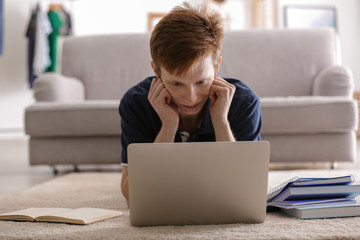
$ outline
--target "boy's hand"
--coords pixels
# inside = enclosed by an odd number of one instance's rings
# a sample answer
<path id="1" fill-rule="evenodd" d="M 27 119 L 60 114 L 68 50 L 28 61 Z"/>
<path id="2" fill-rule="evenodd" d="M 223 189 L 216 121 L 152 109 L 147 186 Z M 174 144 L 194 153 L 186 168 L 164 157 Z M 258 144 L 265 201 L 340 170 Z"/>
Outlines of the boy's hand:
<path id="1" fill-rule="evenodd" d="M 161 79 L 153 78 L 148 95 L 148 99 L 154 109 L 157 113 L 159 117 L 162 122 L 163 127 L 172 128 L 177 130 L 179 122 L 179 115 L 176 107 L 171 101 L 171 96 L 165 87 Z"/>
<path id="2" fill-rule="evenodd" d="M 209 95 L 210 99 L 211 99 L 210 112 L 213 123 L 214 124 L 227 121 L 228 114 L 233 97 L 236 89 L 235 86 L 229 83 L 220 77 L 216 76 L 211 87 Z"/>

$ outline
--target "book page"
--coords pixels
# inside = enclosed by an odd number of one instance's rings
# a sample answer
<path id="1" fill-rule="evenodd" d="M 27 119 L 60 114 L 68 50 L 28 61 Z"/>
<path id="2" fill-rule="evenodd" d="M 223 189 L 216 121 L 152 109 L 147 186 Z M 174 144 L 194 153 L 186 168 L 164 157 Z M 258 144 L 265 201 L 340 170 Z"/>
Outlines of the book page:
<path id="1" fill-rule="evenodd" d="M 64 208 L 39 208 L 33 207 L 35 208 L 29 208 L 17 211 L 6 213 L 0 214 L 0 219 L 5 220 L 17 220 L 30 221 L 34 221 L 35 218 L 42 215 L 50 215 L 70 210 L 72 209 Z"/>
<path id="2" fill-rule="evenodd" d="M 276 196 L 290 184 L 299 179 L 299 177 L 295 176 L 293 178 L 289 179 L 286 181 L 278 185 L 269 191 L 268 191 L 267 195 L 267 199 L 268 203 L 270 201 Z"/>
<path id="3" fill-rule="evenodd" d="M 61 212 L 53 214 L 50 216 L 41 216 L 37 218 L 36 217 L 36 221 L 42 221 L 61 222 L 79 224 L 87 224 L 106 219 L 122 215 L 122 211 L 117 211 L 104 209 L 94 208 L 77 208 L 79 209 L 74 209 L 69 211 Z"/>

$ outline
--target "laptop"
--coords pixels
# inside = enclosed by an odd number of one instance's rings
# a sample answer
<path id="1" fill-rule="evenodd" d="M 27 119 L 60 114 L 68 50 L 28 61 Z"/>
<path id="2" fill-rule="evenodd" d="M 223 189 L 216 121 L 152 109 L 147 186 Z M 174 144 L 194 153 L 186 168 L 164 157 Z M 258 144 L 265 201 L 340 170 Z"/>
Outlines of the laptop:
<path id="1" fill-rule="evenodd" d="M 260 223 L 265 220 L 266 212 L 266 203 L 270 148 L 269 141 L 240 141 L 238 142 L 208 142 L 186 143 L 136 143 L 128 146 L 128 175 L 129 189 L 130 223 L 134 226 L 216 224 L 241 223 Z"/>

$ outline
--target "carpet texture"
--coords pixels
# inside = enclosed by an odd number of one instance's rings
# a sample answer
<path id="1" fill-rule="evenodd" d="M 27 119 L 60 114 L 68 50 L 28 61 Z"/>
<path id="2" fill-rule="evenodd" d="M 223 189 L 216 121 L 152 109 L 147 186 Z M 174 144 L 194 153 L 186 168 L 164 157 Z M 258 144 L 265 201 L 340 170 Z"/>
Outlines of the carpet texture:
<path id="1" fill-rule="evenodd" d="M 95 207 L 119 210 L 124 212 L 123 216 L 83 226 L 53 223 L 20 222 L 8 221 L 0 221 L 0 239 L 290 239 L 360 239 L 360 218 L 341 218 L 331 219 L 301 220 L 288 217 L 279 212 L 267 214 L 264 224 L 239 224 L 217 225 L 182 226 L 132 227 L 129 223 L 129 213 L 127 209 L 125 200 L 122 196 L 120 190 L 121 173 L 74 173 L 58 177 L 48 182 L 33 187 L 25 191 L 5 197 L 0 198 L 0 214 L 30 207 L 67 207 L 71 208 L 86 207 Z M 307 171 L 274 171 L 269 173 L 269 189 L 294 176 L 305 177 L 329 177 L 350 174 L 354 175 L 358 184 L 360 184 L 360 170 L 317 170 Z"/>

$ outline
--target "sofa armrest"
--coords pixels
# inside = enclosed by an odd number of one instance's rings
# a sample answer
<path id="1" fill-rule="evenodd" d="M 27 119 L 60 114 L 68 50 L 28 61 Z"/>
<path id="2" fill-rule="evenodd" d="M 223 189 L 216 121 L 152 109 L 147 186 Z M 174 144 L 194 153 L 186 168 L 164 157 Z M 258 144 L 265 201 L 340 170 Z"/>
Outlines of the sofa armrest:
<path id="1" fill-rule="evenodd" d="M 313 95 L 322 96 L 344 96 L 352 98 L 354 85 L 353 80 L 353 76 L 351 70 L 345 67 L 341 66 L 333 66 L 323 70 L 319 75 L 315 78 L 313 86 Z"/>
<path id="2" fill-rule="evenodd" d="M 56 102 L 77 102 L 85 100 L 85 92 L 83 83 L 79 79 L 65 76 L 57 73 L 43 73 L 37 77 L 34 83 L 34 96 L 37 102 L 41 102 L 45 101 Z"/>

